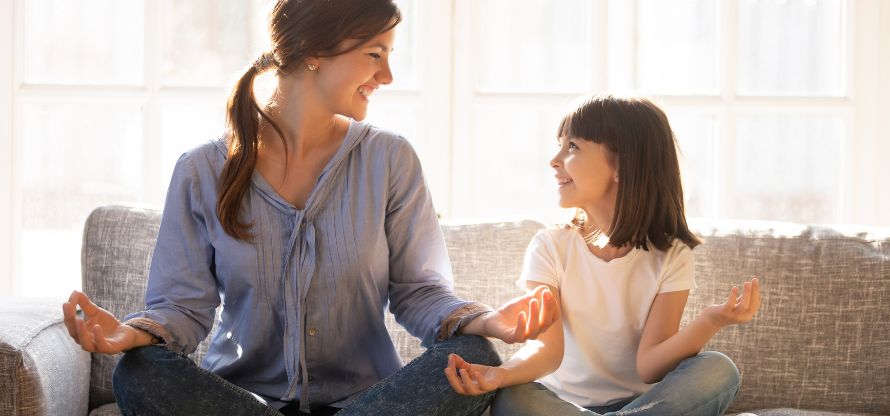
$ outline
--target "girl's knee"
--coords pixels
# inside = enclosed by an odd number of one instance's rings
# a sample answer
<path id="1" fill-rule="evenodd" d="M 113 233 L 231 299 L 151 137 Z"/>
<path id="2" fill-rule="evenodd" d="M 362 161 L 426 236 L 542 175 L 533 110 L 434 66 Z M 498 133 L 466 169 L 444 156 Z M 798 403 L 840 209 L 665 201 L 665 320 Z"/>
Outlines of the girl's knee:
<path id="1" fill-rule="evenodd" d="M 737 367 L 729 357 L 719 352 L 713 351 L 705 351 L 690 359 L 695 360 L 693 367 L 701 386 L 716 389 L 723 391 L 734 390 L 738 390 L 740 383 L 740 375 Z"/>
<path id="2" fill-rule="evenodd" d="M 493 416 L 497 416 L 520 415 L 532 411 L 534 407 L 541 403 L 535 399 L 537 387 L 541 386 L 536 383 L 526 383 L 523 384 L 511 386 L 498 390 L 491 404 L 490 413 Z"/>

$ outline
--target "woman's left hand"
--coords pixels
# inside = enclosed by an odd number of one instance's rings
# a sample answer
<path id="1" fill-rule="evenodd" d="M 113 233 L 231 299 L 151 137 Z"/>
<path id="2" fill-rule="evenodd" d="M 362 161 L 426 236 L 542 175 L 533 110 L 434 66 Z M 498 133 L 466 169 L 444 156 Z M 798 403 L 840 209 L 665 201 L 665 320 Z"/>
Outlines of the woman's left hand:
<path id="1" fill-rule="evenodd" d="M 556 321 L 559 315 L 559 305 L 550 289 L 545 286 L 540 286 L 522 296 L 512 299 L 495 311 L 484 314 L 473 321 L 470 325 L 480 323 L 483 329 L 479 335 L 497 338 L 507 343 L 520 343 L 530 339 L 535 339 L 542 333 L 548 329 L 552 323 Z"/>

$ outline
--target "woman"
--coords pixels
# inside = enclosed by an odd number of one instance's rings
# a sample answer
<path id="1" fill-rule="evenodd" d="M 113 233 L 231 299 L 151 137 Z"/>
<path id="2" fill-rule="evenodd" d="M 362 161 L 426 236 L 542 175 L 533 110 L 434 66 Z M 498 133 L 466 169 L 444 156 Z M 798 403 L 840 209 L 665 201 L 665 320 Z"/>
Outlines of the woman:
<path id="1" fill-rule="evenodd" d="M 145 311 L 129 315 L 123 323 L 91 303 L 85 295 L 76 291 L 63 309 L 70 335 L 86 350 L 113 354 L 126 351 L 114 373 L 115 395 L 124 414 L 368 414 L 479 414 L 492 396 L 464 397 L 452 392 L 441 370 L 451 352 L 494 365 L 500 361 L 484 335 L 512 342 L 533 338 L 555 320 L 556 305 L 551 293 L 541 288 L 494 310 L 457 298 L 451 290 L 450 261 L 417 157 L 405 139 L 362 122 L 371 96 L 378 87 L 393 82 L 388 62 L 400 13 L 391 0 L 280 0 L 271 12 L 269 28 L 273 48 L 246 69 L 229 97 L 227 136 L 183 154 L 174 170 L 149 275 Z M 382 323 L 386 304 L 400 322 L 430 350 L 404 368 Z M 260 108 L 253 95 L 253 78 L 267 70 L 277 71 L 277 87 L 270 101 Z M 201 368 L 185 358 L 209 332 L 220 304 L 218 327 Z M 75 304 L 83 309 L 85 321 L 75 317 Z"/>

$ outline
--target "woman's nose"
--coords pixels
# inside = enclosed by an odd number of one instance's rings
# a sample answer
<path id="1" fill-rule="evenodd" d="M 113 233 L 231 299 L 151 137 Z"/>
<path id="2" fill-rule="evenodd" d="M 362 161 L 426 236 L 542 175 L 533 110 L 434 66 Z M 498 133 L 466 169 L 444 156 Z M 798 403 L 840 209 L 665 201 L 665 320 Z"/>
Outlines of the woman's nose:
<path id="1" fill-rule="evenodd" d="M 382 64 L 382 68 L 379 70 L 375 76 L 376 80 L 381 84 L 387 85 L 393 82 L 393 76 L 388 60 L 384 60 Z"/>

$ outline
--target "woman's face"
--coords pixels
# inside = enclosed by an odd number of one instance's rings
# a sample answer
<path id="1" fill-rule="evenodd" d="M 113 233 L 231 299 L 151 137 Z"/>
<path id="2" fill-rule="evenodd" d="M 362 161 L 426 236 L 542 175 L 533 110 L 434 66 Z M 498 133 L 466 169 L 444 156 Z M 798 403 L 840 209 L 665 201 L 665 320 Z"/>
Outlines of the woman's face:
<path id="1" fill-rule="evenodd" d="M 618 184 L 617 179 L 617 172 L 613 165 L 613 157 L 605 145 L 578 138 L 568 137 L 563 137 L 558 140 L 559 150 L 550 163 L 555 171 L 559 189 L 559 205 L 564 208 L 581 208 L 588 212 L 598 209 L 613 207 L 617 197 Z"/>
<path id="2" fill-rule="evenodd" d="M 394 44 L 394 28 L 362 44 L 358 48 L 344 54 L 325 58 L 318 58 L 318 66 L 316 80 L 322 102 L 333 114 L 340 114 L 358 120 L 363 120 L 367 113 L 367 107 L 372 95 L 380 85 L 390 84 L 393 80 L 388 60 Z M 342 46 L 349 47 L 354 40 L 346 40 Z"/>

